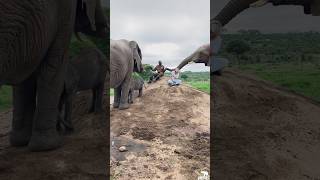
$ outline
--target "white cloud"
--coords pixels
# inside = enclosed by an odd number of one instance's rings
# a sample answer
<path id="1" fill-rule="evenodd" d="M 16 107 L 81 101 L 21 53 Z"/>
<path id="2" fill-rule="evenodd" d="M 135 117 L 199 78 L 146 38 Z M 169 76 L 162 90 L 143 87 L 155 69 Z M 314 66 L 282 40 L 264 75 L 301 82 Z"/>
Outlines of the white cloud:
<path id="1" fill-rule="evenodd" d="M 156 64 L 158 60 L 162 60 L 164 64 L 170 67 L 176 67 L 184 58 L 188 56 L 200 46 L 209 42 L 209 38 L 210 0 L 164 0 L 160 1 L 148 0 L 111 0 L 111 39 L 125 39 L 137 41 L 143 51 L 143 63 Z M 203 64 L 197 65 L 190 65 L 184 69 L 196 71 L 203 70 L 209 70 Z"/>

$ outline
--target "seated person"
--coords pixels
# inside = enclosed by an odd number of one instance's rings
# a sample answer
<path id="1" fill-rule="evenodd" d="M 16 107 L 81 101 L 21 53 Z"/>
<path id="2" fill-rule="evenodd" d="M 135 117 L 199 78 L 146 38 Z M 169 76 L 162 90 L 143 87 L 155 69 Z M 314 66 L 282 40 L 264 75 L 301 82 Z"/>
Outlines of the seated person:
<path id="1" fill-rule="evenodd" d="M 179 69 L 177 68 L 173 69 L 166 69 L 170 71 L 171 71 L 171 77 L 168 81 L 168 84 L 171 86 L 177 86 L 181 84 L 181 80 L 179 79 L 178 79 L 180 74 L 179 71 Z"/>
<path id="2" fill-rule="evenodd" d="M 161 77 L 165 74 L 163 73 L 168 69 L 163 66 L 161 61 L 159 61 L 158 64 L 152 71 L 158 71 L 154 73 L 153 74 L 150 78 L 148 82 L 149 83 L 156 81 Z"/>

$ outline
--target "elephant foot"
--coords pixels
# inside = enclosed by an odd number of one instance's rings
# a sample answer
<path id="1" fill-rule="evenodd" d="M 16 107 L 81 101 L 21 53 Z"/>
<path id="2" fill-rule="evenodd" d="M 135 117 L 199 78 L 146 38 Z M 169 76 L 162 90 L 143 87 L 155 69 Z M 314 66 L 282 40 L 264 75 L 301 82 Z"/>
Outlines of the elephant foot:
<path id="1" fill-rule="evenodd" d="M 25 146 L 28 145 L 29 142 L 31 137 L 31 130 L 27 129 L 29 130 L 23 130 L 17 131 L 19 130 L 13 130 L 10 132 L 9 139 L 11 146 L 17 147 L 21 146 Z"/>
<path id="2" fill-rule="evenodd" d="M 46 151 L 56 149 L 62 146 L 63 138 L 62 136 L 58 134 L 58 132 L 54 129 L 50 130 L 48 130 L 40 132 L 33 132 L 32 136 L 28 145 L 29 150 L 32 151 Z"/>
<path id="3" fill-rule="evenodd" d="M 113 103 L 113 108 L 119 108 L 119 103 Z"/>
<path id="4" fill-rule="evenodd" d="M 119 109 L 121 110 L 128 109 L 129 108 L 129 104 L 127 103 L 123 104 L 120 104 Z"/>

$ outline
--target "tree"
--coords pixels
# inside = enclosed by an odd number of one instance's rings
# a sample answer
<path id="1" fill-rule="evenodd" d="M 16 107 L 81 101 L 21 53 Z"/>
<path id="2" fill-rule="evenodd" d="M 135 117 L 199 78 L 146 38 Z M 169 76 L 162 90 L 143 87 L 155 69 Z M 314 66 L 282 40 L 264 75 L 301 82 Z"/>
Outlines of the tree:
<path id="1" fill-rule="evenodd" d="M 154 67 L 152 65 L 148 64 L 143 64 L 144 71 L 141 73 L 138 74 L 145 80 L 149 80 L 149 79 L 153 73 L 152 70 Z"/>
<path id="2" fill-rule="evenodd" d="M 185 74 L 182 74 L 181 77 L 181 78 L 185 80 L 189 77 Z"/>
<path id="3" fill-rule="evenodd" d="M 248 51 L 250 50 L 250 46 L 245 42 L 241 40 L 235 40 L 233 41 L 232 41 L 227 44 L 226 51 L 229 53 L 235 54 L 237 58 L 238 62 L 239 66 L 240 64 L 240 55 L 242 55 Z"/>

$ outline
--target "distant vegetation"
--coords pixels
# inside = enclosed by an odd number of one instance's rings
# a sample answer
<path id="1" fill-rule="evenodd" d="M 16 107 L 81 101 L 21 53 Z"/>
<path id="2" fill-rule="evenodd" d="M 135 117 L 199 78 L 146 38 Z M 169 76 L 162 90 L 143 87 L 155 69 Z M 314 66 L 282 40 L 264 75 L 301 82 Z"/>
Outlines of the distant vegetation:
<path id="1" fill-rule="evenodd" d="M 223 47 L 220 56 L 226 57 L 231 61 L 230 66 L 242 69 L 242 70 L 256 74 L 260 78 L 271 81 L 277 84 L 320 101 L 320 32 L 289 33 L 283 34 L 262 34 L 256 30 L 242 30 L 235 34 L 223 34 Z M 230 46 L 234 46 L 234 42 L 240 42 L 237 44 L 245 44 L 246 51 L 239 54 L 230 51 Z"/>

